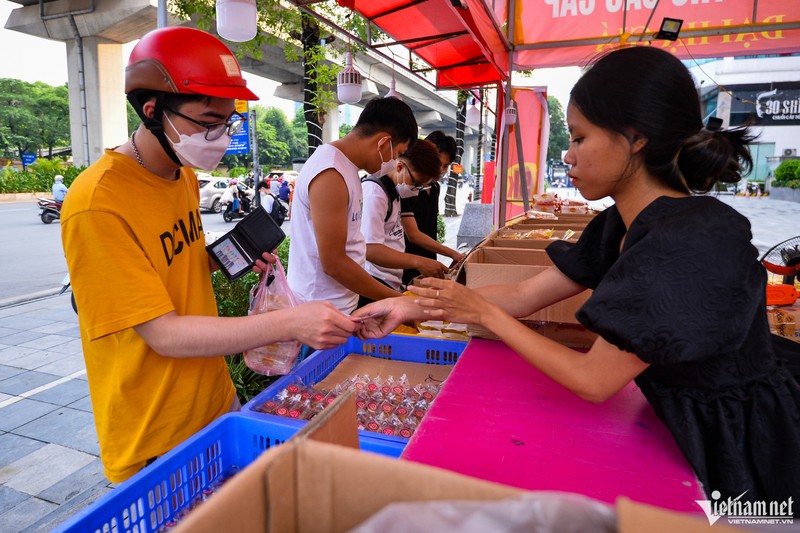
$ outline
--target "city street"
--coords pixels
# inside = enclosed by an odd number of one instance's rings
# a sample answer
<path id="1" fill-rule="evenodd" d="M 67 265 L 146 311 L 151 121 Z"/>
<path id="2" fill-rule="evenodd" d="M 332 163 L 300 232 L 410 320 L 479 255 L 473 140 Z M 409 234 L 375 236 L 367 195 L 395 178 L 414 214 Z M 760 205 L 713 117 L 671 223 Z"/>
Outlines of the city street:
<path id="1" fill-rule="evenodd" d="M 18 202 L 16 203 L 0 203 L 0 262 L 3 266 L 3 274 L 0 278 L 0 301 L 52 290 L 60 287 L 67 270 L 61 242 L 61 231 L 60 222 L 56 221 L 48 225 L 43 223 L 38 216 L 39 211 L 35 202 Z M 221 234 L 232 229 L 237 221 L 225 223 L 221 214 L 203 212 L 201 216 L 205 233 Z M 289 235 L 290 231 L 290 221 L 287 220 L 281 228 Z"/>

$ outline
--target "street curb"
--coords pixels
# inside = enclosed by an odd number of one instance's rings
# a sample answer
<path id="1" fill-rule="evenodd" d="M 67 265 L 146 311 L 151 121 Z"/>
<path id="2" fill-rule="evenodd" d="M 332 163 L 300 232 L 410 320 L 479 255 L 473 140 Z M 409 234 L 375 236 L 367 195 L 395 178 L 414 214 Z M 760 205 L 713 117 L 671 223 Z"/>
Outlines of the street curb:
<path id="1" fill-rule="evenodd" d="M 61 292 L 61 287 L 50 289 L 24 295 L 4 299 L 0 300 L 0 309 L 7 307 L 10 307 L 38 300 L 57 295 Z"/>

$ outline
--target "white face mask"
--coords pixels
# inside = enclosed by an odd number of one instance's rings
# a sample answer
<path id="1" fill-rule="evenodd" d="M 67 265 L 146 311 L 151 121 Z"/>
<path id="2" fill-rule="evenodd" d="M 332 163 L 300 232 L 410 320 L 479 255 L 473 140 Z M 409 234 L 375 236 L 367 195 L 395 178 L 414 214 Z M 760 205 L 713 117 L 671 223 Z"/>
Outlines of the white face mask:
<path id="1" fill-rule="evenodd" d="M 205 138 L 206 132 L 202 131 L 191 135 L 180 133 L 171 121 L 165 114 L 164 116 L 166 120 L 179 136 L 179 142 L 175 143 L 170 139 L 170 142 L 176 154 L 183 165 L 194 168 L 210 171 L 216 168 L 227 150 L 232 138 L 226 133 L 221 136 L 217 139 L 210 141 Z"/>
<path id="2" fill-rule="evenodd" d="M 381 152 L 381 148 L 379 145 L 378 151 L 381 161 L 381 166 L 379 170 L 375 175 L 380 177 L 389 174 L 389 172 L 396 168 L 396 160 L 393 155 L 393 147 L 392 143 L 391 138 L 389 139 L 390 145 L 390 155 L 391 159 L 388 161 L 384 161 Z"/>
<path id="3" fill-rule="evenodd" d="M 404 199 L 418 196 L 419 190 L 412 189 L 411 187 L 405 183 L 401 183 L 396 185 L 397 191 L 401 199 Z"/>

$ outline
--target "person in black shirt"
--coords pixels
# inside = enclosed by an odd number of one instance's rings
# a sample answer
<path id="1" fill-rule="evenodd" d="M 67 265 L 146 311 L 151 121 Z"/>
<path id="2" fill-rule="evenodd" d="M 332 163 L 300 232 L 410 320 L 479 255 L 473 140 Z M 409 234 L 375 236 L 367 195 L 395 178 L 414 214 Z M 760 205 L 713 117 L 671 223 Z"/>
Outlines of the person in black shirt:
<path id="1" fill-rule="evenodd" d="M 747 145 L 756 138 L 747 127 L 724 129 L 712 121 L 705 127 L 694 79 L 679 59 L 660 48 L 639 46 L 607 52 L 589 67 L 572 90 L 566 114 L 571 143 L 563 161 L 569 164 L 572 183 L 588 201 L 611 197 L 615 203 L 590 221 L 577 242 L 555 241 L 545 249 L 554 266 L 522 282 L 469 289 L 451 280 L 426 278 L 412 288 L 415 296 L 382 300 L 360 310 L 356 316 L 366 316 L 360 338 L 382 337 L 401 322 L 430 319 L 477 324 L 487 329 L 547 376 L 589 402 L 603 402 L 633 381 L 668 428 L 696 474 L 710 500 L 725 502 L 728 498 L 755 506 L 782 505 L 781 513 L 800 514 L 794 503 L 800 495 L 800 386 L 777 358 L 766 315 L 766 272 L 753 245 L 750 223 L 744 216 L 708 193 L 719 183 L 735 183 L 752 170 L 754 161 Z M 578 352 L 525 327 L 514 317 L 522 317 L 588 289 L 594 291 L 575 315 L 580 324 L 599 336 L 586 353 Z"/>
<path id="2" fill-rule="evenodd" d="M 418 196 L 401 200 L 401 221 L 405 235 L 406 253 L 434 259 L 440 254 L 449 257 L 455 261 L 461 260 L 464 255 L 438 242 L 437 237 L 438 209 L 440 190 L 440 184 L 436 180 L 430 183 L 430 188 L 420 192 Z M 446 135 L 440 131 L 434 131 L 424 139 L 433 143 L 439 152 L 441 164 L 441 175 L 445 174 L 456 156 L 456 142 L 454 138 Z M 404 269 L 402 281 L 405 286 L 414 278 L 421 274 L 417 269 Z"/>

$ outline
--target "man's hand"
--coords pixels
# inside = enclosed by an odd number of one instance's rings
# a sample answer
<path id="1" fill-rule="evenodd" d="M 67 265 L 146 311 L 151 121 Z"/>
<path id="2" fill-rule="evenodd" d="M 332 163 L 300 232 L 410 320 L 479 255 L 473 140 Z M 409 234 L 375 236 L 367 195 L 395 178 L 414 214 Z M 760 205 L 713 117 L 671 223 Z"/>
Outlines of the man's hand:
<path id="1" fill-rule="evenodd" d="M 424 277 L 430 277 L 443 278 L 446 273 L 447 273 L 448 269 L 445 265 L 436 260 L 419 256 L 414 256 L 417 257 L 416 264 L 416 268 Z"/>
<path id="2" fill-rule="evenodd" d="M 359 329 L 360 324 L 341 312 L 328 302 L 311 302 L 293 308 L 293 312 L 286 326 L 295 339 L 317 350 L 333 348 L 342 344 Z"/>
<path id="3" fill-rule="evenodd" d="M 269 252 L 264 252 L 262 255 L 262 259 L 257 259 L 252 269 L 255 273 L 262 274 L 267 271 L 268 263 L 273 264 L 277 262 L 277 257 Z"/>

